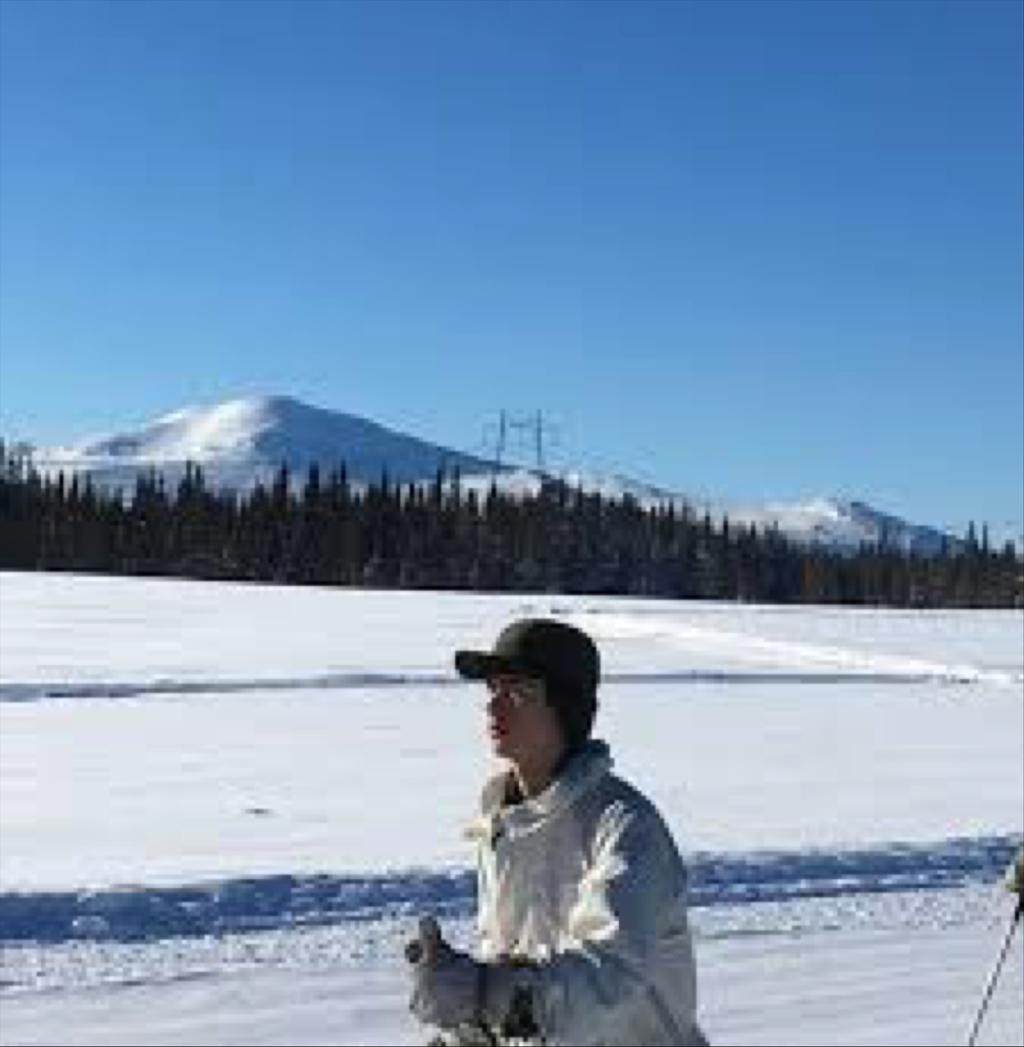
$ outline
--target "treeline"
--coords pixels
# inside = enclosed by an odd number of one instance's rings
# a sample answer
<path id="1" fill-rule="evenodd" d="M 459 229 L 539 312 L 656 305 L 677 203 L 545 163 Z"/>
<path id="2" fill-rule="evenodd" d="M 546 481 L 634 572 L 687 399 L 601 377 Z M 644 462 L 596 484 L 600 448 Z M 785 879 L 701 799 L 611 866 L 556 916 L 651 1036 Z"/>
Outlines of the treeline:
<path id="1" fill-rule="evenodd" d="M 350 485 L 343 467 L 325 476 L 315 466 L 296 484 L 283 467 L 273 482 L 241 496 L 209 489 L 199 468 L 191 465 L 172 491 L 155 475 L 139 477 L 130 498 L 102 491 L 77 478 L 44 478 L 16 457 L 4 456 L 0 483 L 0 567 L 349 586 L 609 594 L 792 603 L 815 602 L 909 606 L 1024 606 L 1022 562 L 1011 544 L 997 551 L 973 533 L 934 556 L 911 555 L 893 548 L 865 547 L 852 554 L 799 545 L 773 530 L 738 527 L 670 507 L 646 509 L 630 498 L 611 500 L 551 481 L 532 497 L 509 496 L 492 487 L 485 496 L 461 488 L 458 476 L 438 475 L 431 484 L 396 486 L 385 476 L 371 486 Z"/>

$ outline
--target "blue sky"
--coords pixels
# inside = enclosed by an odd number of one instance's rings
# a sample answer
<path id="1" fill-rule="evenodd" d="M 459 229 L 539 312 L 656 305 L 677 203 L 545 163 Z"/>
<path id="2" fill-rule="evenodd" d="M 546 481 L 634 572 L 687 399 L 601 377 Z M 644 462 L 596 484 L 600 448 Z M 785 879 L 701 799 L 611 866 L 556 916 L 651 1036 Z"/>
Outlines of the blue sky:
<path id="1" fill-rule="evenodd" d="M 503 407 L 518 416 L 541 410 L 554 428 L 548 450 L 553 462 L 617 470 L 680 490 L 744 500 L 840 493 L 920 521 L 963 528 L 969 518 L 1019 526 L 1024 512 L 1024 199 L 1021 3 L 611 3 L 47 2 L 0 2 L 0 431 L 46 444 L 133 426 L 179 405 L 276 392 L 366 417 L 463 450 L 482 451 Z"/>

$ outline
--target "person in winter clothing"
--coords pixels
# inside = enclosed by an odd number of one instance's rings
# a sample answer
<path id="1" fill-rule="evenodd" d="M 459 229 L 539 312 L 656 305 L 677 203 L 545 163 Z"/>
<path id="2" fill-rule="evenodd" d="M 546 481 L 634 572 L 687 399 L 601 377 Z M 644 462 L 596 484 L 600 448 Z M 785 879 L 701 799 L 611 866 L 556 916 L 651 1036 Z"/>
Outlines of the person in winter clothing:
<path id="1" fill-rule="evenodd" d="M 478 847 L 480 960 L 449 946 L 433 918 L 421 921 L 418 938 L 406 948 L 412 974 L 411 1010 L 423 1021 L 443 1030 L 442 1044 L 529 1042 L 580 1045 L 706 1045 L 697 1021 L 695 961 L 687 914 L 687 871 L 665 823 L 650 800 L 614 773 L 608 745 L 591 739 L 599 677 L 599 653 L 587 634 L 557 620 L 523 619 L 504 629 L 491 652 L 459 651 L 454 661 L 461 676 L 484 681 L 488 688 L 487 727 L 492 749 L 508 766 L 483 789 L 480 813 L 470 831 Z"/>

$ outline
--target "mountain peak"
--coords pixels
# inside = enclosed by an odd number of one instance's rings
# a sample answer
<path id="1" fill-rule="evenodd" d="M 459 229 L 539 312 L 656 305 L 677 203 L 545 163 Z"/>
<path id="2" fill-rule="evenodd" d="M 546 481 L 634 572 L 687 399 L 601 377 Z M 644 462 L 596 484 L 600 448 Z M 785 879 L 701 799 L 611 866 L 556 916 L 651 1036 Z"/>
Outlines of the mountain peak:
<path id="1" fill-rule="evenodd" d="M 173 482 L 189 462 L 202 465 L 210 485 L 246 489 L 258 482 L 268 482 L 283 464 L 296 476 L 315 463 L 327 470 L 345 465 L 351 480 L 366 482 L 377 481 L 385 471 L 393 482 L 403 483 L 434 476 L 439 468 L 476 472 L 492 468 L 486 461 L 388 429 L 360 416 L 312 406 L 286 395 L 240 397 L 212 404 L 187 406 L 164 414 L 139 429 L 38 454 L 37 462 L 45 471 L 63 470 L 88 473 L 96 484 L 130 488 L 138 471 L 157 469 Z"/>

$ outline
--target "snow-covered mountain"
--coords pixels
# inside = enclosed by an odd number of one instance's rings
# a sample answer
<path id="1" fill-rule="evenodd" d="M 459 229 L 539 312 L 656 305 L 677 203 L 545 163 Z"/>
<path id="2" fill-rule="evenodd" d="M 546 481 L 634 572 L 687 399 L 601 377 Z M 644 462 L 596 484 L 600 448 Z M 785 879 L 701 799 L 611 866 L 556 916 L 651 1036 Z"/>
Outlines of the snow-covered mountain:
<path id="1" fill-rule="evenodd" d="M 747 505 L 675 492 L 616 474 L 601 474 L 574 470 L 562 473 L 559 478 L 573 487 L 611 499 L 633 498 L 644 508 L 673 505 L 678 511 L 686 509 L 701 519 L 706 515 L 719 527 L 725 518 L 732 525 L 755 526 L 762 532 L 775 526 L 781 533 L 799 542 L 855 550 L 863 544 L 876 544 L 927 555 L 938 554 L 946 542 L 955 549 L 962 539 L 927 525 L 914 524 L 876 509 L 861 501 L 822 496 L 799 502 Z M 503 489 L 534 494 L 541 486 L 541 478 L 526 469 L 505 474 L 499 481 Z M 461 486 L 474 485 L 482 492 L 490 482 L 490 476 L 464 479 Z M 1024 548 L 1024 542 L 1017 541 L 1018 548 Z"/>
<path id="2" fill-rule="evenodd" d="M 861 501 L 832 497 L 819 497 L 804 502 L 769 504 L 758 507 L 736 506 L 728 510 L 729 520 L 747 525 L 756 524 L 760 530 L 774 525 L 783 533 L 802 542 L 856 548 L 865 543 L 933 556 L 942 551 L 944 544 L 954 548 L 961 544 L 961 537 L 950 535 L 932 526 L 910 523 L 896 516 L 880 511 Z"/>
<path id="3" fill-rule="evenodd" d="M 475 473 L 491 468 L 486 461 L 391 430 L 361 417 L 315 407 L 290 398 L 277 396 L 236 399 L 209 406 L 193 406 L 174 411 L 135 431 L 83 442 L 70 447 L 37 452 L 33 461 L 42 472 L 88 473 L 95 484 L 105 487 L 131 487 L 138 473 L 155 470 L 175 484 L 189 462 L 199 465 L 209 486 L 247 490 L 258 482 L 269 483 L 283 463 L 301 483 L 310 465 L 316 462 L 325 472 L 345 464 L 350 479 L 357 483 L 379 482 L 385 468 L 391 481 L 403 484 L 434 476 L 439 468 Z"/>
<path id="4" fill-rule="evenodd" d="M 287 397 L 241 398 L 209 406 L 191 406 L 172 412 L 136 430 L 65 447 L 37 451 L 33 460 L 42 473 L 88 474 L 98 487 L 130 489 L 139 472 L 158 471 L 169 485 L 175 485 L 190 461 L 201 466 L 208 485 L 246 490 L 258 482 L 269 483 L 283 462 L 300 484 L 313 461 L 326 471 L 345 463 L 349 477 L 355 484 L 377 482 L 385 469 L 392 482 L 403 483 L 432 479 L 439 469 L 460 471 L 463 486 L 484 494 L 493 482 L 511 494 L 534 494 L 548 477 L 527 468 L 496 468 L 492 462 L 391 430 L 361 417 L 313 407 Z M 937 528 L 914 524 L 875 509 L 861 501 L 825 496 L 802 502 L 746 506 L 675 492 L 618 475 L 570 470 L 558 474 L 568 485 L 616 499 L 630 496 L 645 506 L 674 504 L 680 510 L 684 505 L 700 517 L 706 513 L 718 524 L 726 515 L 731 523 L 777 528 L 796 540 L 853 549 L 865 542 L 880 543 L 925 553 L 937 552 L 949 537 Z"/>

